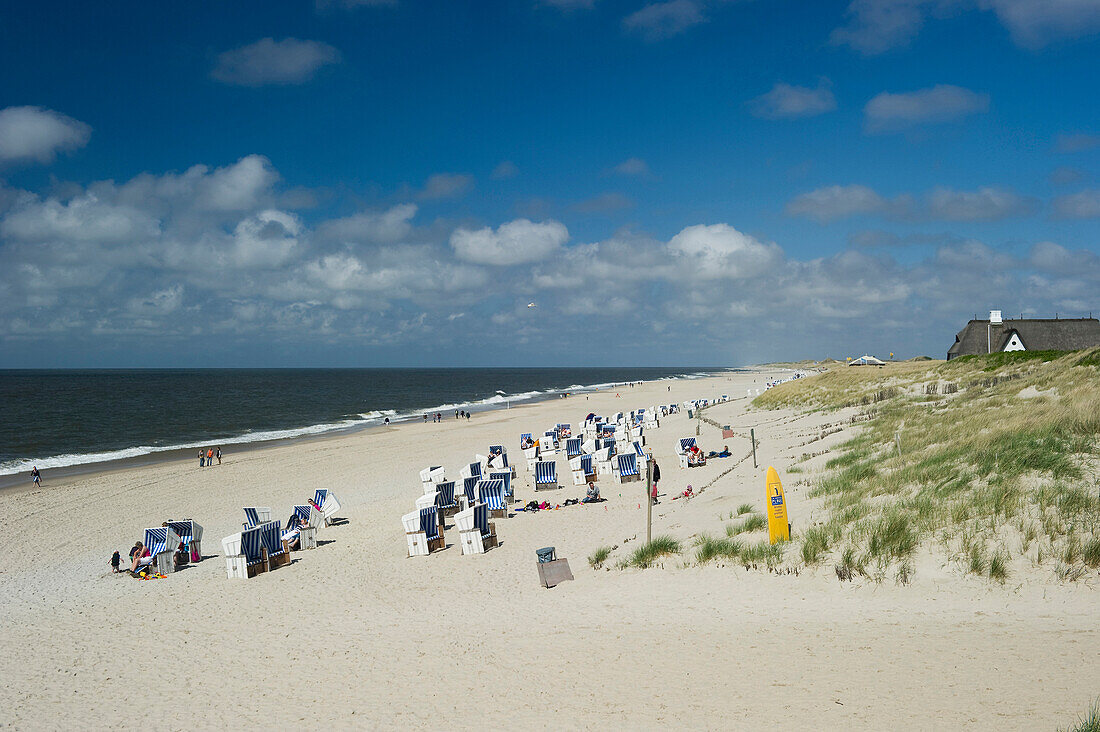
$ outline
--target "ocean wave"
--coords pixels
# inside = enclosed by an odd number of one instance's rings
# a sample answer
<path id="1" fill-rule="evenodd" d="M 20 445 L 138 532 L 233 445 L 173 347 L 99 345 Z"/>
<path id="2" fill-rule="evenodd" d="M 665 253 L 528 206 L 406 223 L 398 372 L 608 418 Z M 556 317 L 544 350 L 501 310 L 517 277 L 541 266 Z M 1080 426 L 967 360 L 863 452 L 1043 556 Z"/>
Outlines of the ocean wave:
<path id="1" fill-rule="evenodd" d="M 392 423 L 413 421 L 438 412 L 447 413 L 457 411 L 481 411 L 515 403 L 556 396 L 565 393 L 584 393 L 619 387 L 629 383 L 643 383 L 676 379 L 696 379 L 711 375 L 705 371 L 632 382 L 605 382 L 586 385 L 574 384 L 567 387 L 508 394 L 495 394 L 481 399 L 458 403 L 441 404 L 430 408 L 401 411 L 391 409 L 366 411 L 342 420 L 286 429 L 251 431 L 233 436 L 155 446 L 145 445 L 106 451 L 75 454 L 61 454 L 33 459 L 19 459 L 0 462 L 0 476 L 13 475 L 28 472 L 36 465 L 40 470 L 110 462 L 181 450 L 208 448 L 213 445 L 227 446 L 319 435 L 380 425 L 388 418 Z"/>

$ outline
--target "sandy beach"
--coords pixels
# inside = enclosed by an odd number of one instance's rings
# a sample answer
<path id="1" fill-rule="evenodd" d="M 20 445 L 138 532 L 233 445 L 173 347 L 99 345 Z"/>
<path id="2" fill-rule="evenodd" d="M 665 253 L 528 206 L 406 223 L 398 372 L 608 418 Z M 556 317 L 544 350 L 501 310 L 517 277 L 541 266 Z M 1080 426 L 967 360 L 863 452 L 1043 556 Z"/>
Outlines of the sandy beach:
<path id="1" fill-rule="evenodd" d="M 68 478 L 0 493 L 1 724 L 19 729 L 108 728 L 454 728 L 585 729 L 589 728 L 818 729 L 1051 729 L 1071 723 L 1100 690 L 1099 596 L 1092 581 L 1065 584 L 1020 576 L 1003 586 L 967 576 L 923 553 L 911 583 L 838 582 L 831 565 L 789 574 L 718 565 L 696 566 L 689 551 L 650 570 L 616 569 L 613 564 L 645 539 L 645 483 L 600 482 L 604 503 L 525 514 L 496 522 L 501 545 L 481 556 L 462 556 L 456 529 L 447 529 L 447 550 L 409 559 L 400 519 L 422 492 L 418 472 L 427 465 L 445 465 L 449 479 L 491 443 L 504 443 L 517 463 L 519 433 L 649 405 L 729 394 L 733 401 L 706 410 L 707 419 L 732 426 L 738 437 L 723 440 L 719 430 L 704 422 L 698 441 L 705 451 L 728 445 L 733 455 L 690 470 L 677 467 L 677 438 L 696 434 L 685 413 L 666 418 L 646 437 L 662 469 L 661 502 L 654 510 L 654 534 L 671 534 L 689 546 L 694 535 L 721 530 L 724 518 L 744 501 L 763 506 L 765 468 L 773 464 L 784 478 L 794 531 L 813 523 L 816 508 L 805 496 L 826 456 L 803 463 L 806 473 L 787 475 L 783 467 L 806 452 L 823 452 L 852 436 L 851 414 L 751 410 L 745 392 L 787 372 L 763 369 L 702 379 L 658 382 L 476 414 L 471 422 L 412 423 L 228 454 L 222 465 L 200 470 L 192 459 Z M 321 530 L 318 549 L 294 553 L 291 564 L 249 580 L 227 580 L 220 538 L 241 529 L 242 506 L 270 506 L 281 521 L 319 487 L 337 492 L 346 522 Z M 161 580 L 140 582 L 109 570 L 108 559 L 169 517 L 192 517 L 204 526 L 203 561 Z M 534 550 L 551 544 L 570 564 L 576 579 L 547 591 L 538 584 Z M 601 546 L 616 546 L 606 569 L 593 570 L 585 557 Z M 518 466 L 518 500 L 534 499 L 531 474 Z M 554 503 L 583 496 L 583 487 L 538 494 Z M 760 439 L 757 469 L 749 456 L 748 428 Z M 690 500 L 670 500 L 689 484 L 703 493 Z M 568 461 L 558 455 L 559 482 L 569 483 Z"/>

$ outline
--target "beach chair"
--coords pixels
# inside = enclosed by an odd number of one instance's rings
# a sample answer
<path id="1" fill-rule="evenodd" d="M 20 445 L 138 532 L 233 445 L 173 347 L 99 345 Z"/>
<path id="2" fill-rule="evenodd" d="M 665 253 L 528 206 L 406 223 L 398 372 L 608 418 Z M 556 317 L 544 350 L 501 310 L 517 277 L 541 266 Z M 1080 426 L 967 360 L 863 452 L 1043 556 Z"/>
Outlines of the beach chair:
<path id="1" fill-rule="evenodd" d="M 322 489 L 318 489 L 315 494 L 314 502 L 320 507 L 326 526 L 330 526 L 335 517 L 336 512 L 342 507 L 334 493 L 330 490 Z"/>
<path id="2" fill-rule="evenodd" d="M 479 462 L 473 462 L 463 467 L 460 473 L 460 477 L 464 479 L 464 480 L 471 477 L 480 478 L 482 475 L 482 464 Z"/>
<path id="3" fill-rule="evenodd" d="M 547 432 L 539 439 L 539 454 L 541 457 L 552 456 L 556 454 L 556 448 L 555 439 L 553 433 Z"/>
<path id="4" fill-rule="evenodd" d="M 229 536 L 222 539 L 223 553 L 226 559 L 228 578 L 250 578 L 265 571 L 267 567 L 261 533 L 261 527 L 257 526 Z"/>
<path id="5" fill-rule="evenodd" d="M 521 450 L 530 449 L 523 446 L 532 440 L 532 433 L 521 433 L 520 438 L 520 444 Z"/>
<path id="6" fill-rule="evenodd" d="M 582 452 L 582 438 L 570 438 L 566 440 L 566 457 L 570 459 L 579 456 Z"/>
<path id="7" fill-rule="evenodd" d="M 556 461 L 539 461 L 535 467 L 535 490 L 550 489 L 558 489 L 558 485 L 556 475 Z"/>
<path id="8" fill-rule="evenodd" d="M 582 455 L 571 459 L 570 464 L 574 485 L 585 485 L 589 482 L 596 480 L 596 471 L 593 462 L 595 458 L 591 455 Z"/>
<path id="9" fill-rule="evenodd" d="M 634 441 L 632 444 L 638 465 L 640 470 L 648 460 L 648 457 L 644 450 L 641 441 Z"/>
<path id="10" fill-rule="evenodd" d="M 679 459 L 679 464 L 681 468 L 685 468 L 689 467 L 688 453 L 687 452 L 690 448 L 696 446 L 696 438 L 692 437 L 687 438 L 681 438 L 679 441 L 680 447 L 678 455 Z"/>
<path id="11" fill-rule="evenodd" d="M 440 512 L 440 516 L 444 518 L 453 516 L 459 509 L 459 504 L 455 494 L 455 481 L 445 481 L 438 484 L 437 499 L 436 505 Z"/>
<path id="12" fill-rule="evenodd" d="M 266 554 L 267 566 L 268 571 L 289 563 L 290 559 L 289 551 L 282 537 L 281 521 L 276 520 L 264 523 L 260 527 L 263 550 Z"/>
<path id="13" fill-rule="evenodd" d="M 180 539 L 174 530 L 170 527 L 162 527 L 148 528 L 144 530 L 144 546 L 148 549 L 153 560 L 148 566 L 160 574 L 169 574 L 175 570 L 174 556 L 180 544 Z"/>
<path id="14" fill-rule="evenodd" d="M 486 504 L 493 518 L 509 518 L 508 506 L 505 500 L 503 480 L 497 479 L 481 480 L 478 485 L 478 503 Z"/>
<path id="15" fill-rule="evenodd" d="M 640 480 L 640 474 L 636 455 L 632 453 L 617 455 L 618 471 L 617 470 L 620 484 Z"/>
<path id="16" fill-rule="evenodd" d="M 246 507 L 243 509 L 245 516 L 245 521 L 243 528 L 249 529 L 271 520 L 271 509 L 268 507 Z"/>
<path id="17" fill-rule="evenodd" d="M 417 498 L 415 502 L 415 506 L 417 510 L 422 510 L 428 508 L 438 508 L 439 494 L 437 490 L 434 494 L 425 494 Z M 436 515 L 441 527 L 443 519 L 442 513 L 437 510 Z"/>
<path id="18" fill-rule="evenodd" d="M 167 522 L 172 529 L 178 535 L 179 541 L 185 544 L 189 555 L 189 561 L 194 562 L 200 561 L 202 557 L 201 552 L 201 543 L 203 531 L 203 527 L 193 520 L 187 519 L 185 520 L 170 520 Z"/>
<path id="19" fill-rule="evenodd" d="M 472 507 L 476 502 L 476 488 L 481 479 L 478 477 L 463 478 L 463 495 L 459 498 L 464 500 L 465 504 L 462 509 Z"/>
<path id="20" fill-rule="evenodd" d="M 557 423 L 556 428 L 559 439 L 569 438 L 572 437 L 571 425 L 564 423 Z"/>
<path id="21" fill-rule="evenodd" d="M 300 549 L 313 549 L 317 547 L 316 531 L 324 524 L 323 515 L 316 507 L 310 504 L 295 505 L 294 510 L 297 517 L 306 524 L 299 527 L 298 532 Z"/>
<path id="22" fill-rule="evenodd" d="M 483 553 L 498 545 L 495 528 L 495 524 L 489 521 L 489 508 L 484 504 L 476 504 L 456 515 L 456 527 L 459 529 L 463 555 Z"/>
<path id="23" fill-rule="evenodd" d="M 597 451 L 595 455 L 596 468 L 598 475 L 610 475 L 614 474 L 615 466 L 612 461 L 613 456 L 612 451 L 613 447 L 604 447 Z"/>
<path id="24" fill-rule="evenodd" d="M 406 533 L 409 556 L 428 556 L 432 551 L 445 548 L 445 542 L 443 532 L 439 525 L 438 512 L 435 506 L 418 509 L 402 517 L 402 523 Z"/>
<path id="25" fill-rule="evenodd" d="M 512 475 L 510 471 L 493 471 L 488 474 L 488 480 L 499 480 L 503 481 L 504 491 L 504 498 L 507 503 L 511 503 L 514 493 L 513 489 L 511 485 Z"/>
<path id="26" fill-rule="evenodd" d="M 445 481 L 445 469 L 440 466 L 431 466 L 420 471 L 420 475 L 422 483 L 423 493 L 430 493 L 435 490 L 433 485 Z"/>

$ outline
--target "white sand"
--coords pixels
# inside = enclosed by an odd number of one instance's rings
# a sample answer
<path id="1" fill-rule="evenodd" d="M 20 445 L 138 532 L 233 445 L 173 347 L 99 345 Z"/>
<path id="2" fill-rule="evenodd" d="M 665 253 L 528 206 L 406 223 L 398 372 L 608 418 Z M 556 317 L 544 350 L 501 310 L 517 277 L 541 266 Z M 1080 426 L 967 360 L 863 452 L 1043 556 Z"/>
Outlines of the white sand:
<path id="1" fill-rule="evenodd" d="M 1061 585 L 1047 579 L 1014 577 L 1003 588 L 924 558 L 911 585 L 838 582 L 830 566 L 793 576 L 726 566 L 691 567 L 690 554 L 650 570 L 592 570 L 584 559 L 599 545 L 618 545 L 612 563 L 645 539 L 644 484 L 601 484 L 607 502 L 497 521 L 502 546 L 482 556 L 461 556 L 455 529 L 447 530 L 448 549 L 428 557 L 408 558 L 400 519 L 421 492 L 418 471 L 428 464 L 445 464 L 450 477 L 491 443 L 503 442 L 517 459 L 519 432 L 539 432 L 559 420 L 577 426 L 586 412 L 607 413 L 692 397 L 745 396 L 746 382 L 763 381 L 764 374 L 662 384 L 606 393 L 480 414 L 469 423 L 414 424 L 227 455 L 225 464 L 201 471 L 192 460 L 87 476 L 0 495 L 0 672 L 0 725 L 34 729 L 158 726 L 165 729 L 225 727 L 502 727 L 547 729 L 683 727 L 757 729 L 776 724 L 796 729 L 1049 729 L 1072 722 L 1100 690 L 1100 649 L 1095 581 Z M 745 438 L 724 440 L 705 424 L 699 442 L 706 451 L 728 443 L 735 457 L 680 471 L 672 451 L 678 437 L 695 433 L 685 414 L 667 419 L 648 437 L 665 474 L 653 529 L 686 540 L 702 531 L 721 533 L 726 515 L 744 500 L 763 506 L 763 470 L 773 462 L 783 475 L 796 532 L 814 517 L 804 495 L 814 474 L 786 475 L 782 468 L 804 452 L 819 452 L 847 438 L 850 431 L 815 440 L 839 416 L 749 413 L 743 399 L 707 411 L 707 417 L 739 428 L 757 425 L 761 466 L 754 471 Z M 349 523 L 323 530 L 318 550 L 295 553 L 293 564 L 249 580 L 228 580 L 220 555 L 158 581 L 141 582 L 109 572 L 108 559 L 166 518 L 192 516 L 205 526 L 204 555 L 220 554 L 220 538 L 240 529 L 241 505 L 270 505 L 281 520 L 319 486 L 337 490 Z M 576 580 L 547 591 L 538 585 L 534 550 L 548 544 L 569 560 Z M 698 488 L 734 468 L 691 502 L 668 500 L 689 482 Z M 520 467 L 517 494 L 531 499 L 530 476 Z M 550 495 L 556 503 L 584 492 L 571 486 Z M 566 461 L 559 456 L 559 479 L 570 481 Z"/>

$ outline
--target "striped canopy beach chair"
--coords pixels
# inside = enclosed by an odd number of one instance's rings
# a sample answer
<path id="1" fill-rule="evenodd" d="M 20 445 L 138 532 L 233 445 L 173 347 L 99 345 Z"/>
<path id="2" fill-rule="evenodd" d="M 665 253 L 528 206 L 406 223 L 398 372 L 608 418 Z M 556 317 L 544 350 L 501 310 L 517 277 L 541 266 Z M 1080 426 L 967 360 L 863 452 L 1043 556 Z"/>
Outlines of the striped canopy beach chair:
<path id="1" fill-rule="evenodd" d="M 440 550 L 445 548 L 443 529 L 440 524 L 437 507 L 431 507 L 420 509 L 419 515 L 420 521 L 420 528 L 424 533 L 429 553 L 435 550 Z"/>
<path id="2" fill-rule="evenodd" d="M 692 447 L 696 447 L 696 438 L 692 437 L 687 438 L 682 438 L 679 440 L 680 446 L 679 452 L 681 453 L 685 452 Z"/>
<path id="3" fill-rule="evenodd" d="M 193 520 L 187 519 L 185 520 L 170 520 L 167 522 L 169 526 L 179 537 L 179 541 L 185 544 L 190 554 L 190 561 L 197 561 L 201 560 L 201 543 L 203 532 L 203 527 Z"/>
<path id="4" fill-rule="evenodd" d="M 596 480 L 596 470 L 593 462 L 594 458 L 592 455 L 581 455 L 570 460 L 570 468 L 572 472 L 573 480 L 573 485 L 584 485 L 588 482 Z"/>
<path id="5" fill-rule="evenodd" d="M 481 480 L 478 486 L 478 502 L 486 505 L 494 518 L 508 518 L 508 507 L 505 501 L 503 480 L 499 479 Z"/>
<path id="6" fill-rule="evenodd" d="M 513 496 L 513 490 L 511 484 L 511 480 L 512 476 L 510 471 L 493 471 L 488 474 L 489 480 L 500 480 L 503 482 L 504 490 L 504 495 L 506 500 Z"/>
<path id="7" fill-rule="evenodd" d="M 559 487 L 557 482 L 556 473 L 556 461 L 540 461 L 535 464 L 535 490 L 550 489 L 555 489 Z"/>
<path id="8" fill-rule="evenodd" d="M 466 498 L 467 506 L 473 506 L 476 501 L 476 488 L 481 479 L 478 477 L 469 477 L 463 479 L 463 492 Z"/>
<path id="9" fill-rule="evenodd" d="M 262 533 L 261 528 L 257 526 L 229 536 L 222 540 L 223 552 L 225 556 L 227 565 L 227 577 L 232 578 L 248 578 L 265 571 L 267 567 L 264 557 Z"/>
<path id="10" fill-rule="evenodd" d="M 480 478 L 482 475 L 482 466 L 481 462 L 477 462 L 475 461 L 463 467 L 460 473 L 460 475 L 463 479 L 471 477 Z"/>
<path id="11" fill-rule="evenodd" d="M 483 553 L 497 544 L 494 524 L 489 521 L 490 508 L 486 504 L 478 503 L 456 515 L 456 524 L 459 530 L 463 555 Z"/>
<path id="12" fill-rule="evenodd" d="M 271 520 L 271 509 L 268 507 L 245 507 L 243 509 L 245 516 L 244 528 L 253 528 L 261 524 Z"/>
<path id="13" fill-rule="evenodd" d="M 579 438 L 570 438 L 566 440 L 566 458 L 573 458 L 579 456 L 582 452 L 582 439 L 578 437 Z"/>
<path id="14" fill-rule="evenodd" d="M 618 472 L 620 483 L 630 482 L 640 479 L 639 470 L 636 455 L 633 453 L 618 455 Z"/>
<path id="15" fill-rule="evenodd" d="M 489 522 L 489 507 L 484 504 L 479 504 L 474 507 L 474 526 L 481 538 L 485 543 L 485 548 L 491 548 L 497 546 L 497 539 L 494 524 Z"/>
<path id="16" fill-rule="evenodd" d="M 455 496 L 455 481 L 445 481 L 437 484 L 436 505 L 440 512 L 440 516 L 450 516 L 457 512 L 459 507 L 458 502 Z"/>
<path id="17" fill-rule="evenodd" d="M 321 510 L 324 520 L 326 526 L 329 526 L 335 518 L 335 514 L 342 507 L 335 494 L 331 490 L 323 489 L 318 489 L 315 493 L 314 501 Z"/>
<path id="18" fill-rule="evenodd" d="M 434 485 L 445 480 L 445 469 L 440 466 L 431 466 L 420 471 L 420 477 L 422 482 L 422 486 L 425 493 L 431 493 L 434 489 Z"/>
<path id="19" fill-rule="evenodd" d="M 281 520 L 274 520 L 263 524 L 259 527 L 263 549 L 267 556 L 267 569 L 270 570 L 289 563 L 289 553 L 283 545 Z"/>
<path id="20" fill-rule="evenodd" d="M 177 535 L 171 527 L 156 527 L 144 529 L 144 546 L 148 549 L 153 560 L 151 564 L 157 573 L 164 574 L 171 573 L 174 569 L 174 555 L 180 543 Z"/>

